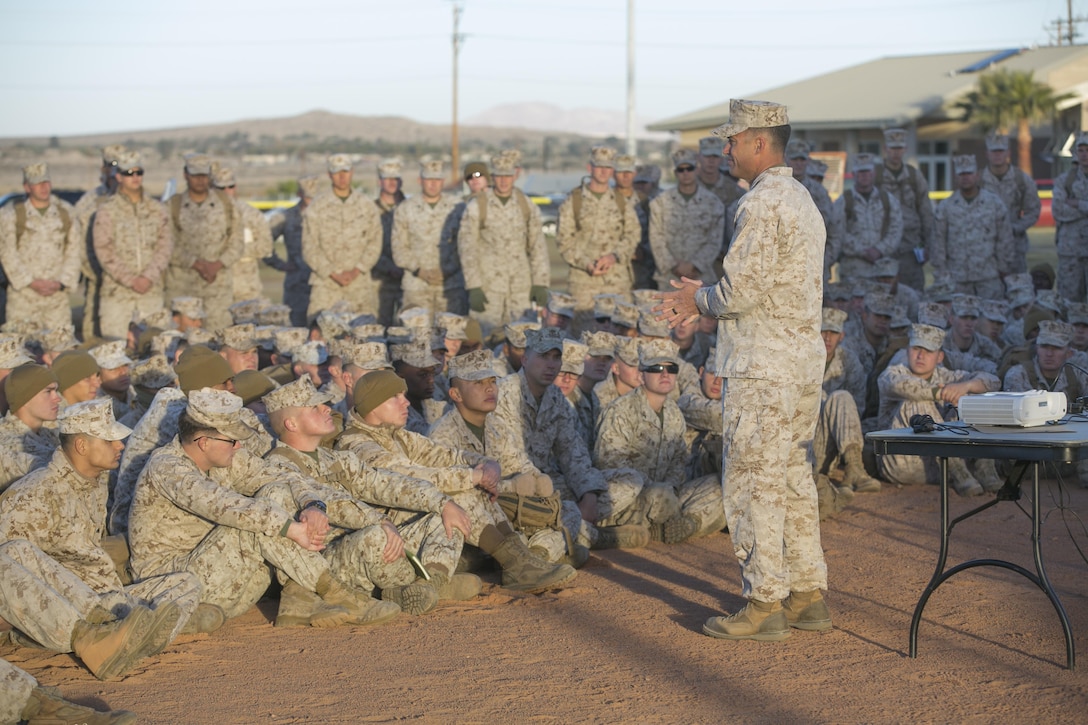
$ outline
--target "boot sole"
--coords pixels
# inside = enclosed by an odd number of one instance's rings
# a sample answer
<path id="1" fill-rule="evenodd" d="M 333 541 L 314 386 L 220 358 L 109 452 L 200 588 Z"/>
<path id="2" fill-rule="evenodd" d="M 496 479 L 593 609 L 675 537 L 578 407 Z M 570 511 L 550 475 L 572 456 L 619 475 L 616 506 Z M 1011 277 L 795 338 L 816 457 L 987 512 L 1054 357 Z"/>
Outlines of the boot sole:
<path id="1" fill-rule="evenodd" d="M 758 632 L 750 635 L 732 635 L 710 627 L 704 623 L 702 630 L 704 634 L 714 638 L 730 640 L 774 641 L 782 641 L 790 636 L 789 630 L 762 633 Z"/>
<path id="2" fill-rule="evenodd" d="M 165 646 L 164 637 L 155 627 L 162 622 L 164 614 L 168 614 L 173 610 L 175 623 L 180 613 L 176 604 L 170 603 L 154 610 L 138 607 L 128 616 L 137 618 L 129 637 L 124 637 L 124 642 L 128 647 L 121 646 L 114 654 L 103 661 L 93 673 L 99 680 L 108 680 L 120 677 L 132 669 L 137 662 L 150 654 L 157 645 L 159 652 Z M 160 614 L 158 610 L 166 610 Z"/>
<path id="3" fill-rule="evenodd" d="M 439 600 L 437 592 L 431 587 L 427 588 L 409 585 L 396 590 L 382 591 L 382 601 L 390 601 L 398 605 L 403 612 L 417 616 L 432 611 L 437 605 Z"/>
<path id="4" fill-rule="evenodd" d="M 796 629 L 807 631 L 826 631 L 832 629 L 832 622 L 829 618 L 828 620 L 823 620 L 804 622 L 799 621 L 795 622 L 789 622 L 789 626 Z"/>

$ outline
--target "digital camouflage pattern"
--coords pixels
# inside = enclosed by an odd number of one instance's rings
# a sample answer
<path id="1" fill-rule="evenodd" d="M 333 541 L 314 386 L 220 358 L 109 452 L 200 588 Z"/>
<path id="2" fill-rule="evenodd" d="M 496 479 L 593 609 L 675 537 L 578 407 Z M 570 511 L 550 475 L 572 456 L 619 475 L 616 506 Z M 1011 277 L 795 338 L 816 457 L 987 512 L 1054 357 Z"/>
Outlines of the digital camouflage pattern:
<path id="1" fill-rule="evenodd" d="M 956 291 L 989 299 L 1004 298 L 1004 288 L 1000 277 L 1017 271 L 1016 248 L 1007 210 L 1000 197 L 982 188 L 975 199 L 968 202 L 958 190 L 938 204 L 935 215 L 935 231 L 930 251 L 934 278 L 954 282 Z"/>
<path id="2" fill-rule="evenodd" d="M 310 280 L 311 290 L 307 316 L 312 317 L 322 310 L 330 308 L 339 300 L 344 300 L 352 309 L 376 315 L 379 307 L 378 282 L 370 275 L 382 253 L 382 230 L 380 214 L 374 203 L 357 192 L 352 192 L 345 200 L 332 193 L 323 194 L 314 199 L 303 214 L 302 255 L 311 272 Z M 359 270 L 358 276 L 345 287 L 331 279 L 332 274 L 352 270 Z"/>
<path id="3" fill-rule="evenodd" d="M 391 242 L 392 260 L 405 271 L 401 282 L 403 293 L 402 304 L 404 308 L 421 307 L 437 312 L 446 311 L 464 314 L 468 311 L 464 294 L 464 281 L 455 237 L 442 234 L 457 203 L 450 195 L 442 194 L 434 205 L 427 203 L 421 195 L 411 197 L 397 207 L 393 217 Z"/>
<path id="4" fill-rule="evenodd" d="M 55 430 L 44 426 L 37 432 L 33 431 L 21 420 L 10 411 L 0 421 L 0 491 L 4 490 L 12 483 L 33 470 L 46 466 L 60 442 Z"/>
<path id="5" fill-rule="evenodd" d="M 232 279 L 233 301 L 252 299 L 263 295 L 263 286 L 260 279 L 260 262 L 272 254 L 273 242 L 269 223 L 262 212 L 244 201 L 236 200 L 235 204 L 240 214 L 243 227 L 243 244 L 241 256 L 232 268 Z"/>
<path id="6" fill-rule="evenodd" d="M 145 317 L 162 309 L 164 293 L 163 276 L 173 254 L 174 244 L 173 226 L 165 206 L 145 192 L 136 204 L 119 194 L 108 197 L 98 208 L 92 240 L 102 273 L 99 313 L 102 336 L 124 338 L 128 332 L 128 323 L 134 314 Z M 141 295 L 131 287 L 138 276 L 151 280 L 151 288 Z"/>
<path id="7" fill-rule="evenodd" d="M 873 276 L 873 264 L 862 257 L 863 251 L 871 247 L 876 249 L 884 256 L 893 256 L 899 247 L 903 229 L 901 208 L 898 199 L 890 193 L 883 197 L 878 190 L 871 191 L 867 198 L 851 188 L 836 200 L 832 208 L 831 221 L 827 234 L 826 268 L 838 261 L 840 278 L 849 281 Z M 852 196 L 853 218 L 848 218 L 846 211 L 846 194 Z M 886 212 L 888 216 L 887 231 L 882 234 Z M 888 199 L 887 212 L 882 199 Z"/>
<path id="8" fill-rule="evenodd" d="M 705 282 L 713 281 L 715 261 L 721 251 L 724 235 L 725 209 L 718 197 L 699 185 L 692 197 L 687 199 L 675 188 L 663 192 L 650 202 L 649 239 L 655 266 L 654 279 L 659 289 L 670 289 L 669 280 L 677 278 L 672 269 L 680 262 L 690 262 L 698 269 L 700 278 Z"/>

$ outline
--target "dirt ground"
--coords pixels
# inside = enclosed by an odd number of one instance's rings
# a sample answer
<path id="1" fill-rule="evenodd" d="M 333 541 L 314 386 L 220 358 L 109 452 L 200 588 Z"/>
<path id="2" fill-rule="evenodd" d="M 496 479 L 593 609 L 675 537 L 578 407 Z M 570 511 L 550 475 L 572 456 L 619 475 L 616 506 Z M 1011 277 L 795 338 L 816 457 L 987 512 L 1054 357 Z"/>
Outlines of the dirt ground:
<path id="1" fill-rule="evenodd" d="M 624 722 L 657 723 L 764 722 L 1083 722 L 1088 696 L 1085 668 L 1067 671 L 1058 616 L 1042 592 L 1012 572 L 990 568 L 971 569 L 946 582 L 929 601 L 921 627 L 918 659 L 908 658 L 908 628 L 915 603 L 932 572 L 937 555 L 938 488 L 932 486 L 884 490 L 857 498 L 853 507 L 823 526 L 835 629 L 825 633 L 799 632 L 780 643 L 726 642 L 699 633 L 705 618 L 738 607 L 740 582 L 727 534 L 674 546 L 655 544 L 643 550 L 597 552 L 568 589 L 537 596 L 512 593 L 490 584 L 475 602 L 444 604 L 427 616 L 401 618 L 378 628 L 276 630 L 271 624 L 276 602 L 267 600 L 213 634 L 181 638 L 120 682 L 99 682 L 71 657 L 3 645 L 0 654 L 83 704 L 132 709 L 147 723 Z M 1088 548 L 1088 538 L 1079 518 L 1088 514 L 1088 490 L 1048 482 L 1041 498 L 1049 513 L 1043 532 L 1046 565 L 1071 620 L 1081 661 L 1088 661 L 1088 568 L 1075 547 Z M 1031 569 L 1030 521 L 1013 503 L 1001 503 L 955 529 L 949 563 L 977 557 L 1007 558 Z M 954 512 L 962 512 L 982 500 L 954 499 Z"/>

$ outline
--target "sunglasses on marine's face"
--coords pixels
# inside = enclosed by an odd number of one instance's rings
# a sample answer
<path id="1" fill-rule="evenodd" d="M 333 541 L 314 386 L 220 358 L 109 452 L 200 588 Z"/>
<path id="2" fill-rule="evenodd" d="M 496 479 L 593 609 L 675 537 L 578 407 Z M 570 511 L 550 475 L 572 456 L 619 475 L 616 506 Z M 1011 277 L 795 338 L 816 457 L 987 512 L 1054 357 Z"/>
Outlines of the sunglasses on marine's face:
<path id="1" fill-rule="evenodd" d="M 695 171 L 695 167 L 688 165 L 684 165 L 675 168 L 677 173 L 690 173 Z"/>
<path id="2" fill-rule="evenodd" d="M 135 176 L 144 176 L 144 170 L 140 168 L 118 171 L 119 175 L 128 177 Z"/>
<path id="3" fill-rule="evenodd" d="M 672 375 L 678 374 L 679 370 L 679 365 L 674 363 L 669 363 L 667 364 L 658 364 L 642 367 L 640 372 L 658 374 L 666 372 Z"/>

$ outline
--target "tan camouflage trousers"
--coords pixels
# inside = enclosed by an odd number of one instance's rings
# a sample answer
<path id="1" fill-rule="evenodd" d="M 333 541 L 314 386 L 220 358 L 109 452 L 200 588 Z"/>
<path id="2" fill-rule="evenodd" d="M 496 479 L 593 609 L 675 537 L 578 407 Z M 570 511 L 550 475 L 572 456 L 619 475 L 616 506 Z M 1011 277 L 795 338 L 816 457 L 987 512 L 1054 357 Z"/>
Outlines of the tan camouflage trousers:
<path id="1" fill-rule="evenodd" d="M 30 699 L 32 690 L 37 686 L 36 680 L 29 674 L 3 659 L 0 659 L 0 723 L 18 723 L 21 719 L 21 714 Z"/>
<path id="2" fill-rule="evenodd" d="M 1005 295 L 1005 291 L 1004 284 L 1000 278 L 996 277 L 992 279 L 971 281 L 956 281 L 954 284 L 955 288 L 955 292 L 970 295 L 975 295 L 983 299 L 1004 299 Z"/>
<path id="3" fill-rule="evenodd" d="M 166 296 L 168 300 L 181 296 L 190 296 L 202 299 L 206 316 L 204 327 L 209 330 L 219 330 L 231 325 L 233 321 L 228 308 L 234 302 L 232 269 L 226 268 L 221 269 L 212 283 L 208 283 L 194 270 L 171 265 L 167 269 L 165 282 Z"/>
<path id="4" fill-rule="evenodd" d="M 9 286 L 7 300 L 6 321 L 28 321 L 34 323 L 40 329 L 56 329 L 73 324 L 70 300 L 66 291 L 59 291 L 47 297 L 40 295 L 29 287 L 19 290 Z"/>
<path id="5" fill-rule="evenodd" d="M 263 286 L 260 279 L 259 260 L 252 257 L 243 257 L 237 261 L 231 269 L 233 298 L 235 302 L 263 297 Z"/>
<path id="6" fill-rule="evenodd" d="M 1081 257 L 1070 255 L 1059 255 L 1058 260 L 1056 287 L 1058 293 L 1063 299 L 1081 302 L 1088 300 L 1088 257 Z"/>
<path id="7" fill-rule="evenodd" d="M 506 323 L 520 319 L 525 312 L 530 308 L 529 288 L 513 293 L 498 289 L 488 289 L 485 286 L 484 291 L 488 301 L 483 312 L 470 311 L 469 315 L 480 324 L 485 341 L 489 339 L 493 333 L 497 331 L 501 333 L 501 329 Z"/>
<path id="8" fill-rule="evenodd" d="M 425 289 L 407 286 L 403 289 L 402 310 L 417 307 L 428 309 L 435 313 L 446 311 L 461 315 L 468 314 L 467 297 L 465 290 L 461 288 L 445 289 L 441 286 L 427 285 Z"/>
<path id="9" fill-rule="evenodd" d="M 608 489 L 598 495 L 598 527 L 643 522 L 644 514 L 639 504 L 639 498 L 644 482 L 642 475 L 630 468 L 602 470 Z M 577 511 L 577 498 L 566 482 L 564 476 L 557 474 L 550 474 L 555 490 L 559 492 L 562 499 L 574 503 Z M 567 523 L 568 509 L 564 506 L 564 523 L 574 535 L 574 527 Z M 573 513 L 570 513 L 571 520 L 573 524 Z M 582 534 L 579 528 L 578 539 Z"/>
<path id="10" fill-rule="evenodd" d="M 825 474 L 834 467 L 839 456 L 850 446 L 855 445 L 861 448 L 864 442 L 860 419 L 854 399 L 848 391 L 840 390 L 831 393 L 821 406 L 814 439 L 815 472 Z"/>
<path id="11" fill-rule="evenodd" d="M 84 619 L 97 607 L 110 611 L 116 605 L 127 605 L 127 599 L 121 592 L 101 596 L 59 563 L 25 540 L 12 540 L 0 545 L 0 616 L 21 631 L 47 649 L 59 652 L 71 652 L 72 633 L 77 623 Z"/>
<path id="12" fill-rule="evenodd" d="M 723 453 L 722 468 L 724 509 L 735 553 L 740 564 L 744 597 L 770 602 L 782 600 L 792 591 L 808 591 L 827 588 L 827 570 L 821 547 L 816 489 L 812 471 L 812 443 L 820 401 L 820 385 L 805 386 L 766 380 L 727 378 L 723 383 Z"/>
<path id="13" fill-rule="evenodd" d="M 308 591 L 315 592 L 318 579 L 330 568 L 321 554 L 305 550 L 286 537 L 265 535 L 225 526 L 215 526 L 189 555 L 175 560 L 175 568 L 195 573 L 203 589 L 201 601 L 220 606 L 228 618 L 240 616 L 259 600 L 271 582 L 266 561 Z M 269 484 L 258 491 L 256 496 L 276 501 L 289 511 L 295 508 L 285 484 Z"/>
<path id="14" fill-rule="evenodd" d="M 111 278 L 105 277 L 101 284 L 98 313 L 101 335 L 106 338 L 126 339 L 128 328 L 135 312 L 142 317 L 161 310 L 164 305 L 164 291 L 161 282 L 154 285 L 147 293 L 140 295 L 131 289 L 119 284 Z"/>
<path id="15" fill-rule="evenodd" d="M 396 509 L 390 509 L 385 513 L 394 523 L 405 542 L 406 548 L 411 549 L 425 566 L 433 564 L 444 568 L 451 573 L 455 571 L 465 540 L 460 531 L 454 530 L 452 538 L 447 536 L 440 515 Z"/>
<path id="16" fill-rule="evenodd" d="M 403 556 L 392 562 L 384 562 L 383 552 L 387 539 L 385 531 L 379 524 L 353 531 L 332 528 L 326 542 L 327 547 L 323 553 L 334 576 L 342 582 L 351 585 L 369 593 L 376 587 L 384 589 L 411 583 L 416 577 L 414 570 L 407 558 Z"/>
<path id="17" fill-rule="evenodd" d="M 890 482 L 903 485 L 939 484 L 941 477 L 939 464 L 937 458 L 897 454 L 879 456 L 878 461 L 881 477 Z M 897 408 L 893 417 L 891 428 L 896 429 L 910 428 L 909 419 L 914 415 L 928 415 L 938 422 L 947 421 L 934 401 L 904 401 Z M 963 459 L 949 459 L 949 474 L 954 477 L 956 473 L 966 474 L 966 468 Z"/>
<path id="18" fill-rule="evenodd" d="M 307 310 L 308 319 L 312 319 L 321 311 L 329 308 L 343 299 L 357 314 L 378 314 L 380 306 L 378 281 L 372 279 L 368 273 L 360 273 L 349 285 L 341 286 L 331 279 L 323 279 L 311 278 L 311 287 L 309 304 Z"/>

